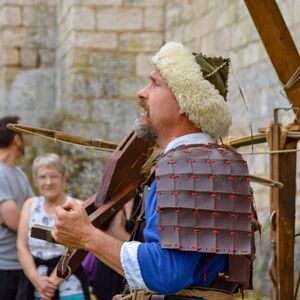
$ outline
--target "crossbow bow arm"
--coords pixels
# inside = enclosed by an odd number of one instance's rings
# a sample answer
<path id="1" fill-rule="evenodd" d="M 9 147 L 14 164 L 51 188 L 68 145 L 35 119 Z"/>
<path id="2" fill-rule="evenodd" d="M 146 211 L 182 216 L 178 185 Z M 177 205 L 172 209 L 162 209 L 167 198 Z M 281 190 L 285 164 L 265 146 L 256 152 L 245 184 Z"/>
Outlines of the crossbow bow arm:
<path id="1" fill-rule="evenodd" d="M 25 133 L 34 135 L 53 140 L 54 141 L 59 141 L 89 147 L 95 148 L 95 149 L 109 152 L 113 152 L 117 145 L 114 143 L 100 139 L 84 137 L 50 129 L 41 128 L 29 126 L 22 124 L 7 124 L 7 128 L 16 132 L 21 133 Z"/>
<path id="2" fill-rule="evenodd" d="M 146 161 L 150 153 L 149 149 L 153 146 L 151 143 L 137 137 L 133 129 L 124 138 L 114 151 L 105 168 L 101 183 L 94 201 L 90 199 L 87 206 L 89 209 L 89 217 L 93 225 L 101 229 L 117 211 L 121 209 L 125 203 L 134 197 L 139 184 L 144 179 L 141 170 L 143 165 Z M 62 278 L 66 278 L 76 270 L 87 253 L 85 250 L 74 250 L 68 249 L 65 254 L 60 260 L 57 267 L 57 275 Z"/>

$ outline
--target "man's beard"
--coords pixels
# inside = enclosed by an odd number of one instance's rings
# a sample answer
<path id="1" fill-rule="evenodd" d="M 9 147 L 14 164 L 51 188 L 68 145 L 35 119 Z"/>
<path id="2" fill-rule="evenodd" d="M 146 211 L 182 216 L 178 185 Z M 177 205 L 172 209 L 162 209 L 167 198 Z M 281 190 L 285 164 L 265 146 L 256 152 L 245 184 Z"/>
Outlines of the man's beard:
<path id="1" fill-rule="evenodd" d="M 153 128 L 152 129 L 151 125 L 142 125 L 140 119 L 136 119 L 134 123 L 134 129 L 137 136 L 138 137 L 148 141 L 154 141 L 157 139 L 157 135 Z"/>

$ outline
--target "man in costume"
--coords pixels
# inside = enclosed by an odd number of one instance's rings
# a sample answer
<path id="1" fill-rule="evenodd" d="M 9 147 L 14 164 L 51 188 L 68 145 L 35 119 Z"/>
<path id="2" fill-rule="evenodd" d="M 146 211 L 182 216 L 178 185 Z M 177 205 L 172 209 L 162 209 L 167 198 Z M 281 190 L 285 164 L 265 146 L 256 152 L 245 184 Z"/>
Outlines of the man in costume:
<path id="1" fill-rule="evenodd" d="M 92 252 L 101 260 L 109 265 L 126 278 L 131 291 L 143 291 L 138 293 L 143 296 L 146 291 L 151 291 L 150 299 L 233 299 L 231 295 L 239 289 L 251 288 L 251 270 L 253 255 L 253 232 L 251 224 L 254 214 L 252 203 L 252 193 L 250 189 L 247 164 L 238 153 L 214 142 L 227 134 L 231 121 L 231 115 L 226 103 L 228 66 L 229 61 L 221 58 L 209 58 L 199 54 L 191 54 L 181 43 L 169 42 L 152 58 L 154 69 L 150 75 L 150 83 L 138 92 L 139 104 L 144 110 L 134 127 L 138 136 L 154 140 L 163 150 L 163 154 L 158 160 L 155 167 L 155 179 L 150 186 L 145 201 L 145 215 L 146 223 L 143 242 L 134 241 L 124 242 L 119 214 L 111 225 L 110 235 L 92 226 L 83 208 L 73 203 L 57 209 L 57 221 L 52 234 L 56 240 L 72 248 L 81 248 Z"/>
<path id="2" fill-rule="evenodd" d="M 23 204 L 24 200 L 33 195 L 30 185 L 26 176 L 20 168 L 16 166 L 19 160 L 24 155 L 24 141 L 22 136 L 6 128 L 7 123 L 18 123 L 20 117 L 14 116 L 8 116 L 0 119 L 0 220 L 0 282 L 0 294 L 2 299 L 14 300 L 16 294 L 21 273 L 21 266 L 17 258 L 16 239 L 18 224 L 19 222 L 20 210 Z"/>

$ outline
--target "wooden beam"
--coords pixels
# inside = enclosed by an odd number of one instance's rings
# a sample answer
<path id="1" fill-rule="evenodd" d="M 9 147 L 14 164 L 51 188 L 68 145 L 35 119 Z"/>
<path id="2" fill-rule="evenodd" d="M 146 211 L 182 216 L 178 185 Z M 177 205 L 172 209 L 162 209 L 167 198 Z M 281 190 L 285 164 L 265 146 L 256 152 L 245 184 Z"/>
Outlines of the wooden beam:
<path id="1" fill-rule="evenodd" d="M 230 147 L 239 148 L 239 147 L 248 146 L 256 144 L 265 143 L 266 141 L 266 130 L 261 129 L 260 133 L 253 134 L 253 136 L 249 135 L 240 137 L 228 137 L 224 140 L 224 144 Z M 287 138 L 291 140 L 299 140 L 300 138 L 300 132 L 290 131 L 287 134 Z"/>
<path id="2" fill-rule="evenodd" d="M 293 299 L 294 269 L 294 246 L 295 224 L 295 208 L 296 186 L 296 151 L 295 153 L 271 154 L 270 163 L 270 178 L 283 183 L 283 189 L 272 188 L 270 194 L 271 199 L 270 206 L 271 215 L 275 216 L 271 230 L 271 241 L 274 246 L 275 256 L 274 264 L 272 267 L 272 272 L 278 285 L 272 289 L 272 299 L 284 300 L 289 299 Z M 275 124 L 271 126 L 269 138 L 269 144 L 270 150 L 279 150 L 280 138 L 280 126 Z M 293 141 L 284 147 L 286 149 L 296 148 L 297 142 Z"/>
<path id="3" fill-rule="evenodd" d="M 282 84 L 285 84 L 295 72 L 300 65 L 300 57 L 297 49 L 289 31 L 282 16 L 278 6 L 275 0 L 264 0 L 260 1 L 252 0 L 244 0 L 262 41 L 275 69 L 277 73 L 278 77 Z M 285 90 L 291 104 L 295 107 L 300 107 L 300 82 L 298 81 L 293 87 Z"/>
<path id="4" fill-rule="evenodd" d="M 236 148 L 247 146 L 254 144 L 265 143 L 266 141 L 266 134 L 264 133 L 258 133 L 256 134 L 239 137 L 227 137 L 224 142 L 225 145 Z"/>

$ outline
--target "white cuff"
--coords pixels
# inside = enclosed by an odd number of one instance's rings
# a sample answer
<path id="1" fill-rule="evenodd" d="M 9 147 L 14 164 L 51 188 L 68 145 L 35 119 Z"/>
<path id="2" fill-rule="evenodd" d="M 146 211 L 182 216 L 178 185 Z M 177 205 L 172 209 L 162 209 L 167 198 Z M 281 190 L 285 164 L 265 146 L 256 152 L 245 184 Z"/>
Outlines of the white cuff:
<path id="1" fill-rule="evenodd" d="M 130 242 L 126 242 L 122 244 L 120 256 L 122 266 L 124 271 L 125 277 L 129 285 L 130 290 L 133 290 L 148 289 L 142 277 L 137 255 L 138 249 L 138 248 L 141 243 L 136 241 L 132 241 Z"/>

